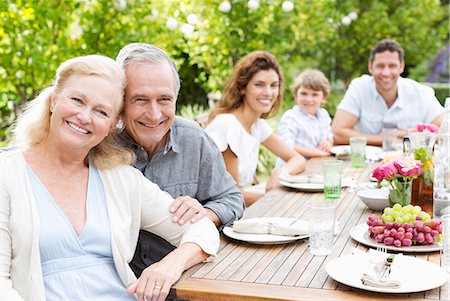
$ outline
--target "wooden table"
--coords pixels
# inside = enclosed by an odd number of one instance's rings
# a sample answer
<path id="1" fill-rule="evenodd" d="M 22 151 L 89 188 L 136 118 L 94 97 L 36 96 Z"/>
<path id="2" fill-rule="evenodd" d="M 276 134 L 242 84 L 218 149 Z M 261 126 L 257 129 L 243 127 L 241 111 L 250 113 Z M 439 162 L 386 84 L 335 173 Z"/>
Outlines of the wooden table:
<path id="1" fill-rule="evenodd" d="M 185 272 L 180 280 L 173 286 L 177 299 L 213 301 L 230 300 L 236 301 L 247 300 L 378 300 L 382 299 L 397 300 L 450 300 L 450 293 L 448 283 L 439 288 L 420 293 L 408 294 L 393 294 L 375 293 L 353 288 L 339 283 L 328 277 L 325 267 L 328 262 L 337 257 L 350 254 L 353 246 L 367 251 L 367 247 L 354 241 L 349 234 L 351 228 L 366 221 L 367 216 L 373 213 L 359 199 L 355 190 L 344 189 L 337 208 L 337 218 L 342 229 L 334 241 L 333 254 L 325 257 L 311 255 L 308 249 L 308 242 L 302 240 L 287 244 L 275 245 L 258 245 L 230 240 L 222 234 L 220 251 L 215 261 L 196 266 Z M 271 191 L 245 211 L 244 218 L 271 216 L 307 218 L 307 205 L 314 200 L 323 198 L 323 193 L 305 193 L 281 187 Z M 373 164 L 369 164 L 365 169 L 352 169 L 349 161 L 344 161 L 344 176 L 350 176 L 359 182 L 367 182 Z M 321 174 L 321 159 L 313 159 L 308 161 L 305 174 Z M 425 254 L 407 254 L 440 264 L 439 251 Z M 418 270 L 419 277 L 432 277 L 432 275 L 421 275 Z"/>

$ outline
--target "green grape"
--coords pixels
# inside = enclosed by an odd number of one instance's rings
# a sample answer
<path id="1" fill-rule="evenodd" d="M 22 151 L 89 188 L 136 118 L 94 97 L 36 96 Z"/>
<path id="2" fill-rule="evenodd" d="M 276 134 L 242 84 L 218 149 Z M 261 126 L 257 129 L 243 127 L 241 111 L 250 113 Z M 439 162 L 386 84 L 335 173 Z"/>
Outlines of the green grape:
<path id="1" fill-rule="evenodd" d="M 429 215 L 427 212 L 423 211 L 419 213 L 419 216 L 421 216 L 424 223 L 431 219 L 430 213 Z"/>
<path id="2" fill-rule="evenodd" d="M 442 239 L 442 234 L 438 234 L 440 235 L 436 236 L 435 241 L 436 245 L 437 244 L 441 243 Z"/>
<path id="3" fill-rule="evenodd" d="M 413 220 L 413 218 L 412 214 L 408 213 L 404 215 L 403 216 L 403 222 L 409 222 Z"/>
<path id="4" fill-rule="evenodd" d="M 383 215 L 382 217 L 382 221 L 386 223 L 389 222 L 393 222 L 394 220 L 393 216 L 391 215 Z"/>
<path id="5" fill-rule="evenodd" d="M 402 208 L 406 210 L 406 214 L 407 213 L 413 214 L 414 212 L 414 206 L 413 206 L 409 204 L 409 205 L 404 206 L 404 207 Z"/>
<path id="6" fill-rule="evenodd" d="M 405 205 L 405 207 L 402 207 L 400 210 L 400 212 L 404 215 L 408 213 L 409 213 L 409 207 L 408 209 Z"/>
<path id="7" fill-rule="evenodd" d="M 399 216 L 400 217 L 396 217 L 395 219 L 395 222 L 400 223 L 398 224 L 403 224 L 404 220 L 403 218 Z"/>
<path id="8" fill-rule="evenodd" d="M 413 207 L 413 213 L 417 215 L 419 215 L 422 211 L 422 210 L 420 206 L 417 205 Z"/>
<path id="9" fill-rule="evenodd" d="M 384 210 L 384 214 L 388 215 L 392 215 L 394 211 L 392 208 L 388 207 L 387 206 Z"/>
<path id="10" fill-rule="evenodd" d="M 400 204 L 396 203 L 395 205 L 394 203 L 393 209 L 395 212 L 399 212 L 401 210 L 402 206 Z"/>

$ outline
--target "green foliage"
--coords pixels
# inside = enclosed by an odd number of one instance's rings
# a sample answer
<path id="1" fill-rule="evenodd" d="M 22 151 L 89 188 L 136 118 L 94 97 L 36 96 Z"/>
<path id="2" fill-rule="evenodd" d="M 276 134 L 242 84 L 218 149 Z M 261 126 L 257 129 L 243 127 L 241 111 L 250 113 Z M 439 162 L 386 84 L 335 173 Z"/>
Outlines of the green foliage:
<path id="1" fill-rule="evenodd" d="M 367 72 L 367 59 L 371 47 L 382 38 L 391 37 L 400 42 L 405 50 L 408 68 L 429 60 L 446 41 L 448 32 L 448 3 L 434 0 L 346 0 L 294 1 L 294 11 L 287 13 L 281 9 L 282 0 L 259 0 L 260 6 L 257 10 L 249 10 L 246 0 L 233 0 L 231 12 L 219 11 L 220 0 L 201 1 L 183 0 L 162 1 L 150 0 L 66 0 L 44 1 L 0 0 L 0 125 L 0 141 L 4 136 L 5 128 L 11 123 L 20 104 L 31 99 L 44 87 L 50 84 L 58 65 L 70 57 L 95 53 L 115 57 L 120 49 L 129 42 L 144 42 L 154 44 L 166 50 L 179 66 L 183 83 L 178 102 L 179 107 L 189 104 L 207 105 L 206 93 L 220 91 L 238 59 L 252 50 L 263 49 L 272 53 L 278 58 L 285 75 L 287 88 L 291 83 L 293 78 L 305 68 L 315 68 L 323 71 L 332 82 L 339 81 L 346 84 L 354 77 Z M 187 17 L 194 13 L 199 19 L 192 32 L 183 32 L 179 29 L 188 27 Z M 333 91 L 326 107 L 332 115 L 340 94 Z M 177 29 L 171 30 L 165 25 L 169 16 L 179 21 Z M 291 107 L 294 103 L 291 93 L 287 90 L 284 108 Z M 358 17 L 345 26 L 342 18 L 350 16 L 351 11 Z"/>

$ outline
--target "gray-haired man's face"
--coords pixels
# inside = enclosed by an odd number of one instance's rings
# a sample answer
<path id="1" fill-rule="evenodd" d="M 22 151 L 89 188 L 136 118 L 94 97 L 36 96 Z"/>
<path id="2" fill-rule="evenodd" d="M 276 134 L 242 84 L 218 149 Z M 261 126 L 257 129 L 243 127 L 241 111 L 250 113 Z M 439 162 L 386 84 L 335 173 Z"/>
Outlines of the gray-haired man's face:
<path id="1" fill-rule="evenodd" d="M 134 140 L 146 149 L 153 151 L 166 144 L 169 130 L 174 121 L 176 106 L 176 95 L 174 87 L 174 80 L 172 71 L 170 67 L 167 63 L 154 64 L 144 63 L 132 63 L 126 66 L 125 72 L 127 79 L 127 86 L 125 90 L 125 109 L 123 119 L 127 131 Z"/>

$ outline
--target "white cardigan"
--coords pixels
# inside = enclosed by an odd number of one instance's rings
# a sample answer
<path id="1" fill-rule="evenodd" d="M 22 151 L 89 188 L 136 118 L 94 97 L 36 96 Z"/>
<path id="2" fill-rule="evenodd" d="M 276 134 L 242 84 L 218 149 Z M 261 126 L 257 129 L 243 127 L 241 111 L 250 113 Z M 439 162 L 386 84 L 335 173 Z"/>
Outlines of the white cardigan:
<path id="1" fill-rule="evenodd" d="M 123 165 L 112 169 L 100 170 L 106 196 L 111 233 L 113 260 L 123 284 L 127 287 L 137 279 L 128 265 L 132 258 L 136 247 L 139 230 L 143 229 L 154 233 L 163 237 L 174 245 L 178 245 L 188 242 L 196 243 L 208 254 L 215 256 L 219 246 L 219 237 L 217 229 L 209 219 L 205 218 L 194 224 L 188 223 L 182 226 L 172 222 L 169 207 L 172 199 L 142 175 L 140 171 L 129 166 Z M 0 154 L 0 300 L 45 300 L 45 294 L 39 252 L 39 220 L 34 198 L 29 180 L 26 173 L 26 162 L 20 151 L 7 151 Z"/>

